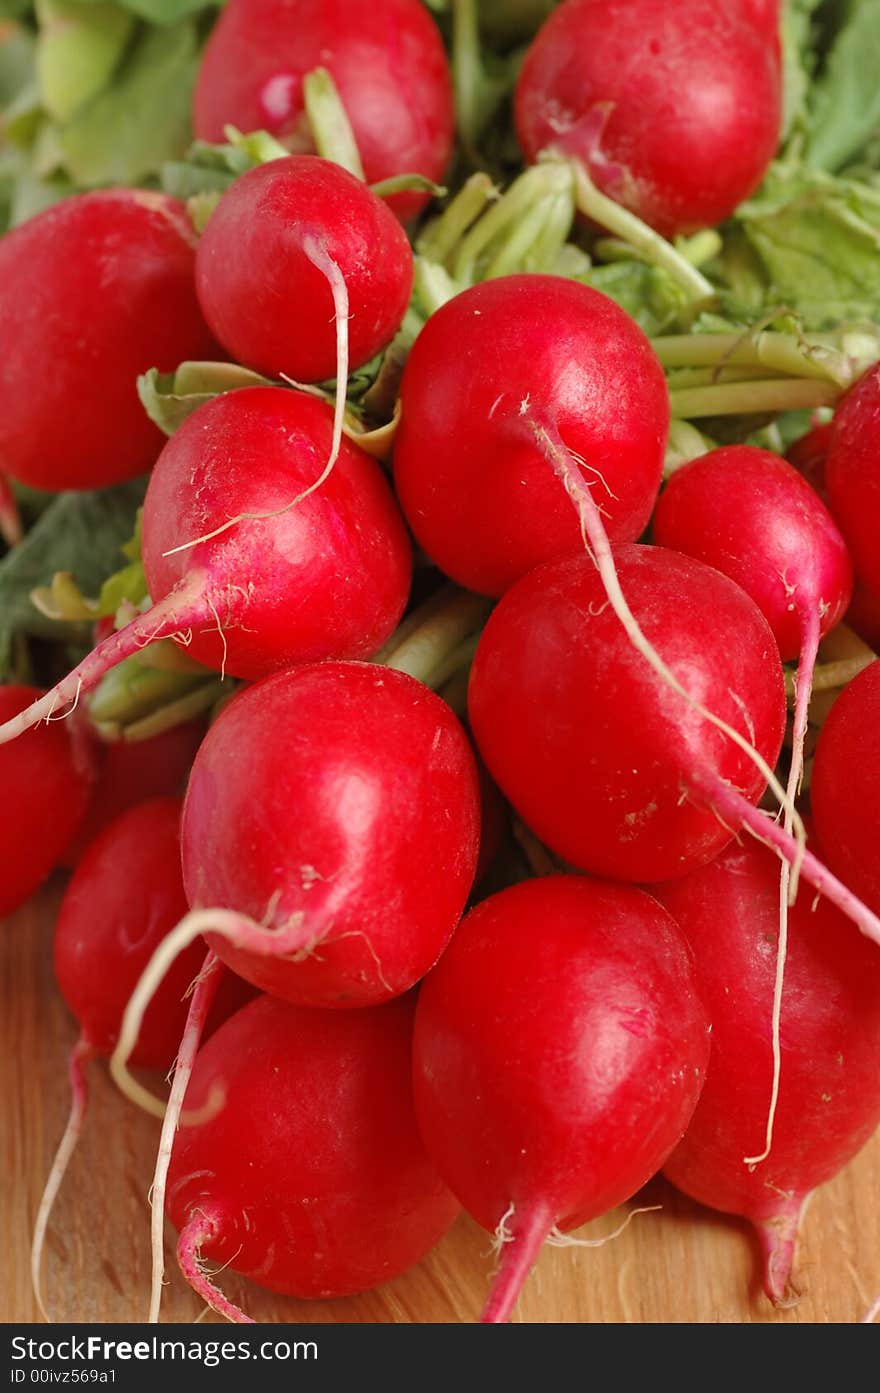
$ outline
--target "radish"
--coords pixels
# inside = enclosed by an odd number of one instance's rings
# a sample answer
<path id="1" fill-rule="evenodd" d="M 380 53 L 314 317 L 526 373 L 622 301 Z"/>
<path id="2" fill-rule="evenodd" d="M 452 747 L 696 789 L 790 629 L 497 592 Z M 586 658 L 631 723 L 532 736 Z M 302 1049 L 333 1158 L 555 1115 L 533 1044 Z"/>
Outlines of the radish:
<path id="1" fill-rule="evenodd" d="M 825 465 L 825 479 L 829 506 L 848 543 L 857 576 L 874 596 L 880 594 L 880 445 L 880 364 L 875 364 L 847 393 L 835 411 Z"/>
<path id="2" fill-rule="evenodd" d="M 699 997 L 690 954 L 670 915 L 640 890 L 569 876 L 550 876 L 521 884 L 488 898 L 467 916 L 444 957 L 422 987 L 417 1011 L 414 1057 L 416 1111 L 426 1146 L 444 1178 L 472 1216 L 503 1243 L 500 1269 L 482 1319 L 492 1322 L 506 1321 L 543 1242 L 554 1233 L 572 1229 L 626 1201 L 655 1173 L 684 1133 L 702 1086 L 709 1050 L 709 1023 Z"/>
<path id="3" fill-rule="evenodd" d="M 347 1295 L 375 1286 L 418 1262 L 443 1235 L 459 1209 L 422 1147 L 414 1118 L 410 1072 L 413 1001 L 407 998 L 359 1011 L 337 1012 L 301 1009 L 269 997 L 260 997 L 231 1018 L 199 1052 L 185 1102 L 186 1112 L 201 1119 L 181 1126 L 171 1159 L 167 1212 L 179 1233 L 178 1260 L 190 1285 L 213 1309 L 233 1320 L 249 1319 L 219 1292 L 204 1271 L 206 1261 L 226 1265 L 268 1289 L 309 1299 Z"/>
<path id="4" fill-rule="evenodd" d="M 165 944 L 130 1005 L 119 1056 L 134 1038 L 140 1011 L 172 956 L 204 931 L 216 954 L 260 989 L 304 1006 L 349 1008 L 377 1003 L 407 991 L 438 960 L 460 917 L 475 876 L 480 823 L 479 783 L 474 759 L 461 725 L 443 701 L 411 676 L 373 664 L 329 662 L 299 665 L 240 692 L 218 716 L 196 756 L 187 790 L 182 832 L 184 880 L 192 913 Z"/>
<path id="5" fill-rule="evenodd" d="M 404 318 L 413 285 L 413 257 L 405 233 L 389 208 L 359 180 L 338 165 L 313 156 L 290 156 L 254 168 L 235 181 L 212 214 L 200 242 L 196 260 L 196 283 L 201 308 L 213 332 L 235 360 L 270 377 L 285 377 L 309 384 L 336 377 L 335 433 L 328 461 L 314 483 L 317 488 L 333 467 L 341 443 L 348 373 L 361 367 L 390 342 Z"/>
<path id="6" fill-rule="evenodd" d="M 378 464 L 356 445 L 343 440 L 337 465 L 318 491 L 309 490 L 330 452 L 332 413 L 321 400 L 282 388 L 247 388 L 218 396 L 193 413 L 166 444 L 150 480 L 142 517 L 142 556 L 153 608 L 101 642 L 48 696 L 0 728 L 0 742 L 13 738 L 46 714 L 94 687 L 108 669 L 155 639 L 172 636 L 204 665 L 251 680 L 293 662 L 332 657 L 356 657 L 372 655 L 392 632 L 406 604 L 411 575 L 411 552 L 404 526 Z M 308 494 L 297 508 L 289 509 L 290 495 L 302 484 Z M 277 516 L 253 517 L 277 508 Z"/>
<path id="7" fill-rule="evenodd" d="M 76 725 L 66 729 L 48 723 L 28 735 L 17 747 L 4 750 L 0 756 L 0 787 L 4 790 L 0 807 L 0 843 L 3 849 L 3 877 L 0 886 L 0 920 L 22 906 L 51 872 L 86 815 L 95 773 L 90 748 Z M 41 697 L 40 689 L 16 684 L 0 686 L 0 721 L 11 719 Z"/>
<path id="8" fill-rule="evenodd" d="M 214 334 L 235 360 L 271 377 L 286 376 L 309 384 L 349 373 L 338 370 L 337 325 L 342 317 L 332 289 L 340 279 L 348 301 L 348 366 L 354 372 L 390 342 L 401 323 L 410 298 L 413 276 L 412 252 L 404 232 L 381 199 L 339 165 L 313 156 L 290 156 L 256 167 L 239 177 L 221 199 L 201 237 L 196 259 L 196 286 L 202 310 Z"/>
<path id="9" fill-rule="evenodd" d="M 0 360 L 0 459 L 4 473 L 31 487 L 53 490 L 99 488 L 146 472 L 160 451 L 163 436 L 144 414 L 137 395 L 136 377 L 153 366 L 168 372 L 184 359 L 216 358 L 218 349 L 199 312 L 194 283 L 195 234 L 182 204 L 155 191 L 118 189 L 97 191 L 66 199 L 11 230 L 0 241 L 0 314 L 7 342 L 16 346 Z"/>
<path id="10" fill-rule="evenodd" d="M 100 832 L 123 812 L 149 799 L 181 793 L 194 757 L 207 729 L 204 721 L 194 720 L 177 725 L 148 739 L 134 742 L 119 740 L 107 744 L 94 739 L 91 749 L 98 772 L 87 813 L 75 836 L 58 862 L 64 868 L 73 869 L 86 849 Z"/>
<path id="11" fill-rule="evenodd" d="M 536 568 L 505 595 L 486 624 L 472 667 L 468 708 L 474 737 L 492 776 L 536 835 L 573 866 L 599 875 L 642 882 L 678 877 L 714 858 L 742 826 L 795 862 L 799 852 L 792 837 L 754 807 L 779 752 L 785 723 L 784 689 L 778 650 L 767 622 L 747 594 L 719 572 L 677 552 L 637 545 L 617 549 L 617 569 L 648 642 L 661 644 L 675 687 L 647 667 L 607 601 L 602 579 L 588 556 L 576 555 Z M 802 854 L 803 875 L 880 943 L 880 920 L 809 853 Z"/>
<path id="12" fill-rule="evenodd" d="M 818 837 L 831 867 L 880 914 L 880 660 L 870 664 L 847 685 L 834 704 L 821 729 L 814 758 L 811 786 L 811 801 Z"/>
<path id="13" fill-rule="evenodd" d="M 730 0 L 722 5 L 715 0 L 565 0 L 545 22 L 527 53 L 516 88 L 515 121 L 520 144 L 529 163 L 546 153 L 577 161 L 596 187 L 666 237 L 721 223 L 759 184 L 775 152 L 780 134 L 782 92 L 776 6 Z"/>
<path id="14" fill-rule="evenodd" d="M 33 1237 L 32 1272 L 34 1288 L 41 1310 L 40 1267 L 44 1239 L 53 1204 L 85 1121 L 88 1098 L 86 1068 L 94 1057 L 109 1057 L 115 1048 L 126 1003 L 156 946 L 187 910 L 180 863 L 180 799 L 158 798 L 129 809 L 107 826 L 86 851 L 70 881 L 59 911 L 54 942 L 54 970 L 60 991 L 81 1029 L 68 1063 L 73 1107 L 40 1203 Z M 206 956 L 203 944 L 192 943 L 175 961 L 145 1013 L 132 1053 L 133 1064 L 166 1070 L 174 1060 L 187 1015 L 186 995 Z M 251 989 L 229 973 L 211 1023 L 214 1027 L 251 994 Z"/>
<path id="15" fill-rule="evenodd" d="M 712 1024 L 712 1048 L 705 1086 L 685 1138 L 666 1163 L 665 1174 L 678 1187 L 703 1204 L 748 1218 L 756 1227 L 763 1252 L 763 1288 L 777 1305 L 786 1301 L 798 1224 L 808 1193 L 839 1172 L 880 1125 L 880 966 L 874 946 L 858 935 L 831 904 L 800 901 L 791 909 L 793 927 L 781 1024 L 782 1066 L 772 1154 L 759 1165 L 744 1162 L 763 1130 L 771 1069 L 768 1049 L 773 1009 L 778 891 L 778 858 L 753 842 L 728 848 L 715 862 L 679 881 L 665 883 L 654 890 L 680 925 L 692 947 Z"/>
<path id="16" fill-rule="evenodd" d="M 194 128 L 198 138 L 218 143 L 230 122 L 244 132 L 265 128 L 296 153 L 314 149 L 305 114 L 303 78 L 320 67 L 329 71 L 339 91 L 357 143 L 368 183 L 416 172 L 435 182 L 442 179 L 452 151 L 454 122 L 450 75 L 440 34 L 421 0 L 374 0 L 367 6 L 359 0 L 229 0 L 206 46 L 197 78 L 193 110 Z M 411 218 L 426 204 L 426 193 L 395 193 L 388 201 L 401 220 Z"/>
<path id="17" fill-rule="evenodd" d="M 852 596 L 852 567 L 846 545 L 823 501 L 792 465 L 770 452 L 743 444 L 711 451 L 676 471 L 662 494 L 653 518 L 653 536 L 660 545 L 679 550 L 717 568 L 739 584 L 755 602 L 771 627 L 783 660 L 798 658 L 791 759 L 784 827 L 791 832 L 795 798 L 800 790 L 811 693 L 819 641 L 841 621 Z M 779 1019 L 788 936 L 787 911 L 791 886 L 788 862 L 781 867 L 777 999 L 774 1011 L 775 1100 L 780 1062 Z M 772 1141 L 775 1101 L 768 1116 L 767 1153 Z"/>
<path id="18" fill-rule="evenodd" d="M 421 545 L 448 576 L 478 592 L 498 596 L 534 565 L 582 546 L 583 503 L 573 508 L 571 496 L 595 495 L 595 506 L 612 542 L 634 541 L 648 523 L 660 485 L 669 419 L 666 379 L 645 335 L 607 296 L 556 276 L 519 275 L 478 284 L 457 296 L 432 315 L 412 348 L 401 383 L 402 416 L 393 454 L 395 485 L 403 510 Z"/>

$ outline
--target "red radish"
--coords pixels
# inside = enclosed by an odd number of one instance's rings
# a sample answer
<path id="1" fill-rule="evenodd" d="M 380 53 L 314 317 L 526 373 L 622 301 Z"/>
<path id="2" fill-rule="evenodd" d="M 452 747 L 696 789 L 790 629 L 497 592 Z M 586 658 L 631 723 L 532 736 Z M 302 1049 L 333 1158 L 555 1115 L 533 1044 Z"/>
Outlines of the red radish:
<path id="1" fill-rule="evenodd" d="M 348 357 L 351 370 L 359 368 L 390 342 L 404 317 L 412 289 L 413 257 L 406 235 L 385 204 L 360 181 L 336 164 L 313 156 L 293 156 L 256 167 L 237 179 L 219 202 L 201 238 L 196 259 L 196 283 L 201 308 L 213 332 L 234 359 L 266 375 L 314 383 L 337 376 L 337 308 L 327 275 L 315 261 L 315 249 L 334 264 L 343 281 L 349 302 Z"/>
<path id="2" fill-rule="evenodd" d="M 835 411 L 825 466 L 825 477 L 829 506 L 849 545 L 857 576 L 873 594 L 880 594 L 880 445 L 880 364 L 874 364 L 847 393 Z"/>
<path id="3" fill-rule="evenodd" d="M 793 861 L 798 853 L 792 837 L 754 807 L 780 750 L 786 717 L 782 672 L 773 634 L 752 600 L 723 574 L 681 554 L 655 547 L 624 546 L 616 551 L 617 571 L 648 641 L 662 646 L 675 687 L 649 669 L 607 601 L 602 579 L 588 556 L 577 555 L 536 568 L 505 595 L 486 624 L 471 670 L 469 708 L 474 737 L 492 775 L 531 829 L 552 850 L 580 869 L 621 880 L 649 881 L 676 877 L 712 859 L 743 826 Z M 879 919 L 808 852 L 801 859 L 804 877 L 852 916 L 866 934 L 880 941 Z"/>
<path id="4" fill-rule="evenodd" d="M 592 494 L 612 542 L 635 541 L 648 522 L 659 490 L 669 417 L 665 377 L 650 344 L 636 324 L 607 297 L 578 283 L 554 276 L 524 275 L 501 278 L 471 287 L 434 313 L 419 336 L 408 359 L 401 387 L 402 417 L 394 449 L 395 484 L 404 512 L 421 545 L 446 574 L 471 589 L 496 596 L 536 564 L 582 546 L 582 519 L 566 493 L 575 475 L 586 495 Z M 562 465 L 545 443 L 548 435 L 562 440 L 576 463 Z"/>
<path id="5" fill-rule="evenodd" d="M 795 467 L 768 451 L 742 445 L 712 450 L 674 473 L 662 494 L 653 518 L 653 536 L 660 545 L 679 550 L 717 568 L 736 582 L 754 600 L 771 627 L 783 660 L 798 658 L 792 749 L 784 827 L 791 832 L 795 798 L 800 790 L 811 693 L 819 641 L 841 621 L 852 596 L 852 567 L 846 544 L 824 503 Z M 780 1060 L 778 1030 L 787 942 L 787 910 L 790 887 L 788 862 L 783 861 L 781 872 L 777 998 L 774 1014 L 774 1053 L 778 1068 Z M 775 1101 L 770 1108 L 766 1146 L 770 1151 Z M 775 1077 L 773 1097 L 779 1084 Z"/>
<path id="6" fill-rule="evenodd" d="M 480 803 L 475 762 L 461 724 L 442 700 L 414 678 L 378 665 L 328 662 L 298 666 L 241 691 L 214 722 L 196 758 L 188 786 L 182 830 L 184 881 L 193 913 L 163 946 L 161 964 L 141 982 L 126 1023 L 126 1040 L 134 1038 L 132 1023 L 172 954 L 204 931 L 220 958 L 261 989 L 304 1006 L 344 1008 L 374 1004 L 405 992 L 436 962 L 457 924 L 473 882 L 478 850 Z"/>
<path id="7" fill-rule="evenodd" d="M 570 1230 L 628 1200 L 658 1169 L 684 1133 L 702 1086 L 709 1050 L 709 1023 L 698 993 L 691 955 L 671 916 L 640 890 L 570 876 L 551 876 L 517 885 L 485 900 L 466 917 L 451 946 L 420 992 L 414 1046 L 416 1112 L 427 1148 L 450 1187 L 474 1218 L 503 1241 L 501 1267 L 483 1318 L 494 1323 L 506 1320 L 543 1242 L 557 1229 Z"/>
<path id="8" fill-rule="evenodd" d="M 84 1123 L 88 1097 L 85 1068 L 94 1057 L 109 1057 L 115 1049 L 126 1003 L 158 944 L 187 910 L 180 863 L 180 799 L 158 798 L 131 808 L 106 827 L 84 854 L 68 885 L 58 916 L 54 948 L 55 975 L 63 997 L 79 1024 L 80 1034 L 69 1061 L 73 1107 L 42 1198 L 34 1230 L 32 1264 L 34 1288 L 41 1306 L 39 1271 L 44 1236 L 55 1198 Z M 145 1012 L 132 1053 L 132 1063 L 148 1068 L 167 1069 L 176 1056 L 187 1013 L 186 994 L 200 970 L 205 954 L 204 944 L 193 943 L 177 959 Z M 211 1024 L 216 1025 L 252 994 L 246 985 L 229 974 Z"/>
<path id="9" fill-rule="evenodd" d="M 873 944 L 868 943 L 824 900 L 813 906 L 804 898 L 792 908 L 792 933 L 781 1025 L 782 1065 L 772 1153 L 758 1166 L 744 1163 L 763 1133 L 771 1071 L 770 1050 L 779 877 L 777 857 L 753 842 L 728 848 L 718 860 L 680 881 L 665 883 L 654 890 L 682 928 L 692 947 L 712 1024 L 712 1048 L 705 1086 L 684 1140 L 666 1163 L 665 1172 L 675 1185 L 702 1203 L 750 1219 L 757 1229 L 763 1251 L 765 1291 L 776 1304 L 785 1302 L 799 1218 L 808 1193 L 837 1173 L 868 1140 L 880 1122 L 880 962 Z"/>
<path id="10" fill-rule="evenodd" d="M 151 798 L 181 794 L 194 757 L 207 729 L 205 721 L 193 720 L 173 727 L 148 739 L 132 742 L 121 740 L 110 743 L 94 740 L 91 746 L 98 772 L 88 811 L 77 833 L 58 862 L 67 869 L 74 868 L 85 850 L 102 830 L 123 812 Z"/>
<path id="11" fill-rule="evenodd" d="M 374 0 L 367 6 L 360 0 L 229 0 L 208 42 L 198 74 L 194 104 L 194 128 L 199 139 L 221 141 L 229 122 L 244 131 L 264 129 L 277 136 L 295 153 L 314 149 L 304 113 L 303 78 L 321 66 L 329 71 L 337 87 L 354 133 L 368 183 L 415 172 L 435 181 L 442 179 L 452 151 L 454 118 L 448 63 L 439 33 L 422 0 Z M 423 207 L 428 195 L 412 192 L 394 195 L 389 202 L 400 218 L 410 218 Z"/>
<path id="12" fill-rule="evenodd" d="M 547 19 L 527 53 L 516 88 L 515 119 L 520 145 L 531 163 L 546 151 L 579 161 L 600 190 L 667 237 L 721 223 L 759 185 L 779 142 L 782 90 L 778 39 L 772 6 L 712 0 L 567 0 Z"/>
<path id="13" fill-rule="evenodd" d="M 792 443 L 786 452 L 786 458 L 798 471 L 823 499 L 827 501 L 825 485 L 825 462 L 832 433 L 832 426 L 830 422 L 824 423 L 820 422 Z"/>
<path id="14" fill-rule="evenodd" d="M 403 320 L 413 286 L 413 257 L 407 237 L 391 211 L 363 182 L 333 162 L 312 156 L 290 156 L 254 168 L 236 180 L 212 214 L 198 247 L 195 280 L 201 307 L 213 332 L 235 360 L 267 375 L 313 384 L 335 376 L 337 384 L 334 437 L 329 458 L 312 486 L 319 487 L 334 466 L 342 436 L 347 378 L 390 342 Z"/>
<path id="15" fill-rule="evenodd" d="M 0 920 L 23 905 L 54 868 L 86 814 L 95 773 L 89 745 L 75 724 L 72 728 L 48 723 L 31 732 L 17 747 L 3 750 L 0 756 L 0 844 L 3 850 L 3 876 L 0 885 Z M 0 721 L 9 720 L 43 696 L 38 688 L 14 684 L 0 687 Z"/>
<path id="16" fill-rule="evenodd" d="M 206 1119 L 182 1126 L 175 1143 L 169 1175 L 168 1214 L 180 1234 L 177 1257 L 188 1281 L 210 1306 L 232 1319 L 247 1320 L 210 1282 L 202 1267 L 206 1260 L 228 1266 L 268 1289 L 305 1298 L 340 1296 L 371 1288 L 418 1262 L 447 1230 L 459 1209 L 424 1150 L 415 1124 L 410 1073 L 413 1002 L 406 998 L 360 1011 L 332 1012 L 303 1009 L 263 996 L 230 1019 L 199 1052 L 184 1105 L 191 1115 L 206 1111 Z M 218 1094 L 225 1100 L 221 1108 L 206 1106 Z"/>
<path id="17" fill-rule="evenodd" d="M 153 366 L 168 372 L 183 360 L 217 357 L 217 346 L 203 320 L 196 299 L 194 279 L 195 234 L 182 204 L 156 191 L 119 189 L 96 191 L 66 199 L 11 230 L 0 240 L 0 314 L 7 342 L 16 346 L 0 360 L 0 459 L 4 473 L 32 487 L 51 490 L 99 488 L 148 471 L 162 447 L 163 435 L 145 415 L 138 398 L 136 377 Z"/>
<path id="18" fill-rule="evenodd" d="M 834 433 L 834 422 L 816 424 L 788 448 L 786 457 L 827 503 L 827 490 L 825 480 L 826 459 Z M 876 592 L 856 579 L 851 602 L 845 617 L 846 624 L 875 651 L 880 651 L 880 589 Z"/>
<path id="19" fill-rule="evenodd" d="M 831 867 L 862 897 L 880 913 L 880 661 L 873 662 L 848 684 L 835 702 L 821 729 L 814 758 L 811 786 L 811 803 L 819 839 Z"/>
<path id="20" fill-rule="evenodd" d="M 344 440 L 335 468 L 319 490 L 308 490 L 329 456 L 333 414 L 322 400 L 282 388 L 247 388 L 219 396 L 194 412 L 167 443 L 151 477 L 142 517 L 142 556 L 153 608 L 104 641 L 46 697 L 13 722 L 0 726 L 0 741 L 9 740 L 54 708 L 95 686 L 105 671 L 156 638 L 174 636 L 200 663 L 252 680 L 296 661 L 372 655 L 392 633 L 406 605 L 411 575 L 411 551 L 403 523 L 378 464 L 356 445 Z M 289 509 L 290 497 L 302 485 L 309 493 L 298 507 Z"/>
<path id="21" fill-rule="evenodd" d="M 673 473 L 662 494 L 653 517 L 653 536 L 658 544 L 692 555 L 728 575 L 748 593 L 769 622 L 784 662 L 802 655 L 802 677 L 797 688 L 808 690 L 817 644 L 844 616 L 852 590 L 852 567 L 843 537 L 820 497 L 791 464 L 769 451 L 741 445 L 712 450 Z"/>

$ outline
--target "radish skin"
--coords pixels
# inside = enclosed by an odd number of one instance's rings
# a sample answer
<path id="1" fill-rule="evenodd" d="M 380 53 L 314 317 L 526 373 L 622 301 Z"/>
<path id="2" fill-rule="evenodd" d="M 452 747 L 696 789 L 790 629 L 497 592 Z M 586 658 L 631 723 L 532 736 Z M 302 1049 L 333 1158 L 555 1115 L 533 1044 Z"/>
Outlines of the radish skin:
<path id="1" fill-rule="evenodd" d="M 217 670 L 252 680 L 298 660 L 370 656 L 391 635 L 406 605 L 411 577 L 411 549 L 398 511 L 378 464 L 352 442 L 344 440 L 332 475 L 295 510 L 287 507 L 298 486 L 314 484 L 331 452 L 332 414 L 324 403 L 303 393 L 277 388 L 249 388 L 216 397 L 191 415 L 167 444 L 152 474 L 143 511 L 142 540 L 144 566 L 153 608 L 99 644 L 67 678 L 17 718 L 0 725 L 0 743 L 6 742 L 94 687 L 108 669 L 155 639 L 174 636 L 196 660 Z M 231 516 L 274 509 L 277 515 L 227 528 Z M 197 546 L 179 546 L 203 535 Z"/>
<path id="2" fill-rule="evenodd" d="M 700 1202 L 745 1217 L 758 1226 L 763 1255 L 765 1292 L 778 1305 L 786 1300 L 798 1218 L 808 1193 L 837 1174 L 867 1141 L 880 1122 L 880 1083 L 875 1065 L 880 1041 L 880 964 L 874 946 L 862 938 L 831 903 L 798 901 L 790 910 L 792 927 L 781 1021 L 782 1068 L 772 1150 L 767 1158 L 748 1166 L 744 1161 L 764 1125 L 771 1068 L 767 1047 L 772 1031 L 779 866 L 775 855 L 754 842 L 730 846 L 716 861 L 681 880 L 652 887 L 673 915 L 692 945 L 712 1022 L 712 1052 L 705 1086 L 685 1138 L 666 1163 L 665 1172 L 675 1185 Z"/>
<path id="3" fill-rule="evenodd" d="M 541 1245 L 556 1228 L 568 1231 L 626 1201 L 653 1175 L 684 1132 L 700 1091 L 709 1051 L 709 1023 L 700 1000 L 691 958 L 673 920 L 649 896 L 631 887 L 574 876 L 548 876 L 520 884 L 488 898 L 468 914 L 440 962 L 422 986 L 417 1010 L 413 1065 L 417 1114 L 426 1145 L 449 1185 L 475 1220 L 502 1240 L 500 1266 L 482 1318 L 487 1322 L 506 1321 Z"/>
<path id="4" fill-rule="evenodd" d="M 181 1236 L 179 1250 L 190 1277 L 205 1260 L 227 1265 L 270 1290 L 310 1299 L 345 1295 L 370 1288 L 419 1261 L 449 1227 L 459 1208 L 426 1154 L 416 1128 L 410 1074 L 413 1001 L 407 997 L 363 1010 L 342 1012 L 302 1009 L 264 995 L 231 1018 L 198 1053 L 183 1112 L 197 1118 L 219 1086 L 226 1103 L 190 1125 L 185 1120 L 176 1137 L 168 1179 L 168 1214 Z M 204 1279 L 196 1288 L 219 1313 L 236 1318 L 234 1307 L 216 1300 Z"/>
<path id="5" fill-rule="evenodd" d="M 420 0 L 375 0 L 367 7 L 359 0 L 229 0 L 206 45 L 197 78 L 192 118 L 197 138 L 213 142 L 222 141 L 229 122 L 242 131 L 268 130 L 295 154 L 311 151 L 315 145 L 305 120 L 303 78 L 320 68 L 327 69 L 336 85 L 357 144 L 367 182 L 373 184 L 404 174 L 418 173 L 435 182 L 442 181 L 453 147 L 454 119 L 450 73 L 441 37 L 430 14 Z M 418 191 L 394 194 L 387 200 L 400 220 L 409 220 L 423 208 L 429 195 Z"/>

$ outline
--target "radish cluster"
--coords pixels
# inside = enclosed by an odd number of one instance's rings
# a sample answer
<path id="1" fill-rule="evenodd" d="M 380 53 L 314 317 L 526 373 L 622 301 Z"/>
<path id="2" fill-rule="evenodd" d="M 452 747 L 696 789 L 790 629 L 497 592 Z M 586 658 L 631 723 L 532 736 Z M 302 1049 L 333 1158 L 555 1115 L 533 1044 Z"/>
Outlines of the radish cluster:
<path id="1" fill-rule="evenodd" d="M 0 363 L 0 469 L 15 482 L 77 490 L 149 472 L 138 534 L 147 599 L 123 603 L 89 652 L 50 689 L 0 688 L 3 842 L 10 861 L 0 912 L 15 911 L 58 864 L 74 869 L 57 922 L 55 977 L 81 1031 L 69 1064 L 74 1104 L 35 1224 L 35 1287 L 51 1205 L 85 1116 L 87 1061 L 103 1056 L 124 1093 L 163 1120 L 152 1187 L 152 1320 L 160 1319 L 167 1216 L 185 1280 L 221 1316 L 248 1322 L 207 1264 L 300 1299 L 340 1297 L 373 1287 L 422 1260 L 463 1209 L 495 1239 L 500 1255 L 482 1319 L 506 1321 L 543 1245 L 632 1200 L 658 1172 L 698 1201 L 752 1220 L 762 1238 L 766 1294 L 781 1305 L 797 1287 L 795 1233 L 807 1194 L 842 1169 L 880 1124 L 880 661 L 849 682 L 815 741 L 810 700 L 823 643 L 880 594 L 879 370 L 871 369 L 788 460 L 751 443 L 710 450 L 669 474 L 670 392 L 658 352 L 630 314 L 579 276 L 516 271 L 463 287 L 431 270 L 407 231 L 452 157 L 451 79 L 439 30 L 420 2 L 230 0 L 210 36 L 196 81 L 194 127 L 204 141 L 263 128 L 284 147 L 231 182 L 197 232 L 188 207 L 160 194 L 118 189 L 70 197 L 0 240 L 0 311 L 21 349 Z M 778 144 L 782 79 L 776 6 L 565 0 L 539 29 L 515 84 L 516 131 L 526 160 L 566 164 L 583 213 L 652 245 L 724 220 L 758 185 Z M 237 687 L 207 718 L 171 726 L 138 745 L 101 745 L 89 724 L 90 695 L 115 668 L 161 640 L 166 666 L 196 662 Z M 248 373 L 192 410 L 165 442 L 137 403 L 138 375 L 221 357 Z M 330 75 L 365 177 L 320 154 L 309 82 L 317 68 Z M 359 373 L 391 395 L 388 469 L 357 438 Z M 668 116 L 671 73 L 695 65 L 691 109 Z M 169 1097 L 130 1072 L 175 1064 Z M 82 268 L 69 299 L 55 284 L 65 258 Z M 39 401 L 22 386 L 37 371 L 48 383 Z"/>

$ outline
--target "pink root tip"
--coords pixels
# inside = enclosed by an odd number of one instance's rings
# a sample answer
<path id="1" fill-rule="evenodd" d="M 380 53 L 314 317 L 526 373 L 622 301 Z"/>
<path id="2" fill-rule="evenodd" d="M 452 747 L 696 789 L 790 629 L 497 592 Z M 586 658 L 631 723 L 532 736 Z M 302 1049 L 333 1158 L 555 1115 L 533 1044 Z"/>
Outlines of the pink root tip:
<path id="1" fill-rule="evenodd" d="M 216 1312 L 233 1323 L 255 1323 L 253 1319 L 232 1303 L 210 1281 L 204 1270 L 201 1255 L 201 1245 L 216 1235 L 217 1223 L 207 1216 L 201 1213 L 194 1216 L 180 1233 L 177 1248 L 177 1258 L 180 1269 L 191 1288 Z"/>
<path id="2" fill-rule="evenodd" d="M 776 1307 L 784 1309 L 797 1305 L 801 1295 L 791 1283 L 791 1274 L 795 1256 L 799 1221 L 805 1196 L 797 1196 L 784 1203 L 773 1216 L 753 1221 L 761 1248 L 763 1261 L 762 1285 L 766 1294 Z"/>
<path id="3" fill-rule="evenodd" d="M 504 1323 L 510 1318 L 526 1279 L 555 1221 L 543 1208 L 527 1211 L 521 1219 L 516 1215 L 510 1222 L 512 1236 L 504 1239 L 499 1268 L 492 1284 L 486 1304 L 480 1319 L 480 1323 Z"/>

